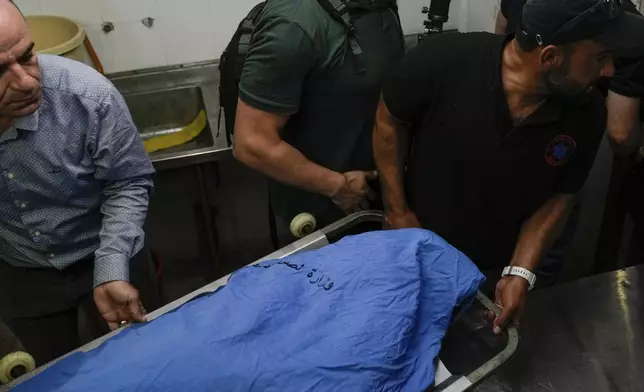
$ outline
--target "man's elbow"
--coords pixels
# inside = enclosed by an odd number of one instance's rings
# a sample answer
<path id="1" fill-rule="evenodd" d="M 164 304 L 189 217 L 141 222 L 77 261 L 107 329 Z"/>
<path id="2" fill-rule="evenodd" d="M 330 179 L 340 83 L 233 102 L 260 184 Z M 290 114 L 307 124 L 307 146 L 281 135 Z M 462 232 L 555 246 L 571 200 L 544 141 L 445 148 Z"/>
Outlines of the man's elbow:
<path id="1" fill-rule="evenodd" d="M 607 133 L 612 146 L 615 152 L 619 155 L 628 155 L 634 151 L 642 142 L 642 129 L 640 121 L 640 100 L 635 98 L 624 96 L 609 90 L 608 97 L 606 101 L 608 117 L 607 122 Z"/>
<path id="2" fill-rule="evenodd" d="M 270 149 L 267 144 L 255 137 L 243 135 L 238 132 L 235 134 L 233 146 L 233 156 L 242 163 L 252 168 L 256 168 L 261 167 L 266 160 L 270 152 Z"/>
<path id="3" fill-rule="evenodd" d="M 238 137 L 237 134 L 234 138 L 233 149 L 232 148 L 233 155 L 237 160 L 249 166 L 255 159 L 255 153 L 253 152 L 253 148 L 249 142 L 244 138 Z"/>
<path id="4" fill-rule="evenodd" d="M 609 127 L 608 134 L 614 152 L 619 155 L 628 155 L 636 149 L 641 141 L 641 135 L 639 135 L 640 129 L 628 129 L 624 127 Z"/>
<path id="5" fill-rule="evenodd" d="M 629 144 L 629 138 L 624 134 L 610 134 L 610 138 L 611 144 L 615 151 L 618 152 L 626 150 L 628 150 Z"/>

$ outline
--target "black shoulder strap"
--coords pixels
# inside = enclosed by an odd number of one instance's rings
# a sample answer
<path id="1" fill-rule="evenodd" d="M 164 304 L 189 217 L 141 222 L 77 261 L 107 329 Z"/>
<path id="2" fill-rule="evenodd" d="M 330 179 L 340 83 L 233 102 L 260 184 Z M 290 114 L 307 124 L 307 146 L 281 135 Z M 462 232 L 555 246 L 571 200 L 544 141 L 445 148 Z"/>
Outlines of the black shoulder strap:
<path id="1" fill-rule="evenodd" d="M 355 26 L 354 26 L 349 13 L 349 6 L 350 0 L 317 0 L 320 4 L 327 12 L 344 26 L 347 32 L 348 40 L 353 55 L 357 74 L 361 74 L 366 72 L 366 67 L 362 50 L 355 36 Z"/>
<path id="2" fill-rule="evenodd" d="M 355 36 L 355 28 L 349 11 L 356 9 L 360 9 L 373 11 L 384 8 L 392 8 L 397 11 L 397 5 L 395 0 L 318 0 L 319 4 L 334 18 L 344 26 L 347 32 L 348 40 L 354 59 L 357 74 L 366 73 L 366 66 L 361 46 Z"/>
<path id="3" fill-rule="evenodd" d="M 234 127 L 238 96 L 239 92 L 238 87 L 241 77 L 245 60 L 249 50 L 252 36 L 258 18 L 267 2 L 261 2 L 253 7 L 246 17 L 240 21 L 238 27 L 229 43 L 221 56 L 219 64 L 220 77 L 219 92 L 220 100 L 219 129 L 221 129 L 221 122 L 222 118 L 221 114 L 222 108 L 225 114 L 225 118 L 226 134 L 229 144 L 232 144 L 231 137 L 234 131 Z"/>
<path id="4" fill-rule="evenodd" d="M 261 2 L 253 7 L 247 16 L 241 22 L 238 29 L 241 35 L 241 43 L 244 44 L 250 45 L 250 40 L 259 16 L 263 10 L 267 2 Z"/>
<path id="5" fill-rule="evenodd" d="M 263 10 L 267 2 L 268 1 L 264 1 L 254 6 L 251 10 L 246 19 L 254 21 L 258 18 L 259 15 Z"/>
<path id="6" fill-rule="evenodd" d="M 350 0 L 318 0 L 322 7 L 334 17 L 342 23 L 346 29 L 352 32 L 354 27 L 348 12 L 349 8 Z"/>

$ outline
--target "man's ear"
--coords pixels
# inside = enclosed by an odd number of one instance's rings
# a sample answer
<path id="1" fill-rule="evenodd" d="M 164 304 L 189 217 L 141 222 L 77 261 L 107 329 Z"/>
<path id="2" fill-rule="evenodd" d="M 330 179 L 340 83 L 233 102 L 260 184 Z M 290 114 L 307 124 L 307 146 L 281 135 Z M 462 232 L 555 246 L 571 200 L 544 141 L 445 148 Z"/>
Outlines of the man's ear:
<path id="1" fill-rule="evenodd" d="M 539 57 L 539 62 L 542 69 L 557 69 L 563 64 L 564 60 L 564 54 L 561 48 L 557 46 L 553 45 L 549 45 L 543 48 L 542 47 Z"/>

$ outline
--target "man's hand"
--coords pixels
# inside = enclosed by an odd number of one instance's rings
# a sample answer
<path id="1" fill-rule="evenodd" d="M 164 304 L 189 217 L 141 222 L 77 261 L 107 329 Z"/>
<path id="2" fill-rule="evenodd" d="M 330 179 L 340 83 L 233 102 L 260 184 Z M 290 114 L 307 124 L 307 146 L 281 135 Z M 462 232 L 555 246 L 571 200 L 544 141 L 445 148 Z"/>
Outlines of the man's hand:
<path id="1" fill-rule="evenodd" d="M 122 322 L 146 322 L 145 311 L 139 297 L 139 292 L 129 283 L 125 281 L 112 281 L 97 286 L 94 290 L 94 298 L 97 308 L 101 315 L 107 322 L 112 331 L 120 327 Z"/>
<path id="2" fill-rule="evenodd" d="M 388 210 L 385 214 L 385 221 L 388 229 L 393 229 L 416 228 L 423 228 L 414 212 L 408 209 L 398 211 L 392 211 Z"/>
<path id="3" fill-rule="evenodd" d="M 343 174 L 344 178 L 344 183 L 335 192 L 330 199 L 344 212 L 348 214 L 369 208 L 369 200 L 376 198 L 373 190 L 368 186 L 367 181 L 376 179 L 378 175 L 376 171 L 351 171 Z"/>
<path id="4" fill-rule="evenodd" d="M 529 288 L 529 284 L 527 280 L 521 277 L 515 276 L 506 276 L 497 283 L 495 293 L 495 303 L 501 308 L 501 312 L 500 316 L 490 315 L 494 318 L 493 323 L 493 332 L 498 335 L 502 333 L 503 329 L 511 322 L 518 324 L 519 319 L 523 311 L 527 292 Z"/>

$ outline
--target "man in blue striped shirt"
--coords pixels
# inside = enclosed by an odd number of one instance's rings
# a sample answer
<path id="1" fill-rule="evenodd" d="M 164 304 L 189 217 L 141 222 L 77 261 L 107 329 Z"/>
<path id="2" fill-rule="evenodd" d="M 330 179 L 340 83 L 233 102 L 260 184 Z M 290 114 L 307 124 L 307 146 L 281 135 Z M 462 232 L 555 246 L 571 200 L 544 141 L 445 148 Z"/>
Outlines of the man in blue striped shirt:
<path id="1" fill-rule="evenodd" d="M 154 170 L 122 97 L 109 81 L 88 66 L 60 57 L 34 54 L 34 45 L 22 15 L 10 1 L 0 0 L 0 318 L 9 326 L 40 364 L 55 358 L 78 346 L 78 307 L 85 303 L 91 304 L 84 313 L 100 315 L 113 330 L 124 322 L 145 320 L 139 292 L 131 282 L 130 270 L 134 278 L 136 268 L 142 268 L 149 283 L 150 264 L 135 268 L 135 255 L 140 254 L 143 265 L 150 259 L 143 257 L 144 232 L 142 228 L 146 215 Z"/>

